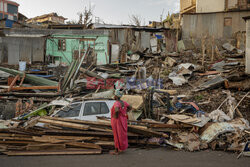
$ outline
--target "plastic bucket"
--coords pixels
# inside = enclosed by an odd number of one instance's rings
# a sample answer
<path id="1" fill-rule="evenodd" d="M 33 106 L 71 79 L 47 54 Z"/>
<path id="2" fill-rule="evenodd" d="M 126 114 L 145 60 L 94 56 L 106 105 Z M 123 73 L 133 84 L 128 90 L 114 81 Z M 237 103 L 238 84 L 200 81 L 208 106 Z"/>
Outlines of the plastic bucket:
<path id="1" fill-rule="evenodd" d="M 20 61 L 19 64 L 19 71 L 25 71 L 26 69 L 26 62 L 22 61 Z"/>

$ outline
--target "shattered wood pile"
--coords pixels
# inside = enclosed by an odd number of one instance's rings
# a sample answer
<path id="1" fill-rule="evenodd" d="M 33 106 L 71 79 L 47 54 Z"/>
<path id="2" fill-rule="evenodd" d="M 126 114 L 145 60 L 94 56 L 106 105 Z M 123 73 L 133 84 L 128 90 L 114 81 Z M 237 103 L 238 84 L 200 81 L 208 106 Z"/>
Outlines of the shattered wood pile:
<path id="1" fill-rule="evenodd" d="M 0 149 L 3 154 L 12 155 L 66 155 L 75 154 L 73 155 L 82 154 L 100 154 L 114 148 L 113 136 L 111 128 L 111 124 L 109 122 L 93 122 L 89 121 L 69 120 L 60 118 L 44 117 L 38 117 L 25 123 L 24 127 L 19 127 L 0 130 Z M 161 132 L 153 131 L 142 125 L 139 126 L 129 125 L 129 134 L 128 132 L 129 143 L 131 146 L 142 145 L 146 145 L 159 146 L 159 143 L 155 142 L 150 142 L 147 138 L 152 136 L 159 137 L 166 137 L 167 135 Z M 44 123 L 44 127 L 33 126 L 37 123 Z"/>
<path id="2" fill-rule="evenodd" d="M 11 156 L 38 155 L 60 155 L 99 154 L 107 152 L 114 148 L 113 136 L 110 121 L 105 118 L 100 118 L 101 121 L 96 122 L 88 121 L 73 120 L 53 117 L 34 117 L 33 119 L 24 122 L 20 121 L 9 128 L 0 130 L 0 151 L 4 154 Z M 241 119 L 237 119 L 230 122 L 212 123 L 202 122 L 201 119 L 190 117 L 183 115 L 170 115 L 167 117 L 171 118 L 169 123 L 158 122 L 152 120 L 130 121 L 128 127 L 128 140 L 130 147 L 152 146 L 155 147 L 164 146 L 168 145 L 180 149 L 185 149 L 191 151 L 196 151 L 210 148 L 214 149 L 219 148 L 224 150 L 237 151 L 241 151 L 244 144 L 250 137 L 249 126 L 245 120 Z M 43 127 L 37 126 L 37 123 L 44 123 Z"/>

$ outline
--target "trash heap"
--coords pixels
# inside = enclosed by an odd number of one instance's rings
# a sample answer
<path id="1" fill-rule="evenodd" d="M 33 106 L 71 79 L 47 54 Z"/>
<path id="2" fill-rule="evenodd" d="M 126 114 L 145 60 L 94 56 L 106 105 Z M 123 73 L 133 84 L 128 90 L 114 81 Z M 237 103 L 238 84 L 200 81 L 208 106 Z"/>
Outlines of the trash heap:
<path id="1" fill-rule="evenodd" d="M 160 146 L 196 151 L 207 149 L 241 152 L 249 140 L 250 129 L 249 125 L 250 115 L 249 93 L 250 79 L 244 72 L 244 52 L 227 43 L 221 48 L 216 47 L 210 56 L 204 45 L 201 50 L 184 50 L 178 53 L 163 53 L 154 54 L 146 52 L 135 52 L 130 55 L 129 62 L 120 64 L 113 64 L 98 66 L 86 63 L 86 59 L 94 55 L 90 48 L 86 51 L 85 55 L 74 60 L 69 67 L 57 67 L 51 70 L 58 74 L 46 78 L 0 66 L 0 70 L 13 75 L 7 78 L 9 82 L 8 86 L 1 86 L 1 101 L 14 104 L 16 110 L 15 115 L 18 119 L 10 119 L 1 123 L 0 138 L 0 149 L 2 153 L 9 155 L 40 155 L 69 154 L 100 154 L 108 151 L 114 147 L 110 121 L 106 118 L 99 118 L 99 122 L 72 120 L 55 117 L 50 117 L 58 106 L 54 102 L 59 100 L 66 101 L 70 104 L 74 101 L 82 101 L 92 99 L 111 99 L 113 95 L 114 84 L 118 79 L 126 84 L 126 92 L 122 100 L 126 101 L 134 108 L 133 112 L 128 113 L 129 119 L 128 128 L 129 143 L 131 147 Z M 6 77 L 1 76 L 2 83 L 6 82 Z M 36 123 L 44 123 L 42 127 Z"/>

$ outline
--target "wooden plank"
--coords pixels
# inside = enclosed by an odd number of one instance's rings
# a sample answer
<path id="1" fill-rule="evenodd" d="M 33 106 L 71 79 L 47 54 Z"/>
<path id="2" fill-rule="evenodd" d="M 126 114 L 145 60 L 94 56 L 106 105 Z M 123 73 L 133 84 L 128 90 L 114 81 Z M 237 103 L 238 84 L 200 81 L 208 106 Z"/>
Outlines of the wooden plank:
<path id="1" fill-rule="evenodd" d="M 7 148 L 6 152 L 7 151 L 22 151 L 26 150 L 26 145 L 22 146 L 10 145 L 8 145 Z"/>
<path id="2" fill-rule="evenodd" d="M 5 145 L 0 145 L 0 152 L 8 151 L 7 150 L 7 146 Z"/>
<path id="3" fill-rule="evenodd" d="M 107 132 L 112 132 L 112 130 L 110 129 L 106 129 L 108 128 L 104 129 L 100 128 L 90 127 L 90 130 L 96 131 Z"/>
<path id="4" fill-rule="evenodd" d="M 68 140 L 64 140 L 54 139 L 51 138 L 46 136 L 40 137 L 38 137 L 34 136 L 33 139 L 34 141 L 44 143 L 52 143 L 56 144 L 59 143 L 63 143 L 68 142 Z"/>
<path id="5" fill-rule="evenodd" d="M 43 118 L 41 118 L 40 117 L 39 122 L 44 123 L 50 124 L 52 125 L 65 127 L 70 128 L 81 130 L 88 130 L 89 128 L 89 126 L 80 124 L 72 123 L 71 123 L 60 121 L 51 120 Z"/>
<path id="6" fill-rule="evenodd" d="M 77 123 L 81 124 L 94 125 L 107 126 L 111 127 L 111 123 L 109 122 L 104 122 L 92 121 L 76 120 L 62 118 L 56 117 L 50 117 L 47 116 L 43 117 L 43 118 L 51 120 L 63 121 L 66 122 Z"/>
<path id="7" fill-rule="evenodd" d="M 80 148 L 84 148 L 97 149 L 101 149 L 101 147 L 99 145 L 91 143 L 85 143 L 75 142 L 71 142 L 69 143 L 65 143 L 67 147 L 68 146 Z"/>
<path id="8" fill-rule="evenodd" d="M 160 132 L 156 132 L 151 130 L 138 127 L 139 126 L 128 125 L 128 130 L 132 132 L 141 134 L 145 136 L 152 137 L 169 137 L 168 135 Z"/>
<path id="9" fill-rule="evenodd" d="M 17 128 L 15 129 L 8 129 L 9 132 L 23 135 L 36 136 L 38 136 L 42 134 L 44 132 L 39 131 L 36 129 L 32 131 L 31 127 L 29 130 L 26 130 L 22 128 Z"/>
<path id="10" fill-rule="evenodd" d="M 49 144 L 45 143 L 47 144 L 29 144 L 26 148 L 27 151 L 33 151 L 48 150 L 62 150 L 66 148 L 66 145 L 64 144 Z"/>
<path id="11" fill-rule="evenodd" d="M 0 141 L 0 144 L 25 144 L 23 145 L 33 143 L 38 143 L 34 141 L 35 142 L 31 141 Z"/>
<path id="12" fill-rule="evenodd" d="M 170 94 L 171 95 L 176 95 L 178 93 L 177 90 L 170 90 L 160 89 L 155 90 L 158 91 Z"/>
<path id="13" fill-rule="evenodd" d="M 22 135 L 18 134 L 4 133 L 0 133 L 0 136 L 3 137 L 18 137 L 31 138 L 31 136 L 29 135 Z"/>
<path id="14" fill-rule="evenodd" d="M 62 130 L 63 130 L 63 127 L 54 126 L 49 124 L 46 124 L 43 126 L 49 129 Z"/>
<path id="15" fill-rule="evenodd" d="M 0 135 L 0 140 L 9 140 L 22 141 L 33 141 L 33 139 L 31 138 L 15 137 L 1 137 Z"/>
<path id="16" fill-rule="evenodd" d="M 113 137 L 113 134 L 110 132 L 102 132 L 86 131 L 75 131 L 59 130 L 46 130 L 45 133 L 50 135 L 54 134 L 52 135 L 74 135 L 81 136 L 96 137 L 105 136 L 109 137 Z"/>
<path id="17" fill-rule="evenodd" d="M 86 141 L 97 140 L 100 138 L 94 137 L 86 137 L 72 136 L 46 136 L 53 139 L 64 140 L 71 140 L 82 141 Z"/>
<path id="18" fill-rule="evenodd" d="M 220 74 L 220 72 L 216 71 L 208 71 L 205 73 L 199 73 L 198 75 L 202 76 L 213 75 Z"/>
<path id="19" fill-rule="evenodd" d="M 25 90 L 55 90 L 53 89 L 58 90 L 59 90 L 59 86 L 34 86 L 30 87 L 13 87 L 10 89 L 16 91 Z"/>
<path id="20" fill-rule="evenodd" d="M 115 145 L 113 141 L 98 141 L 94 143 L 101 146 L 115 146 Z"/>
<path id="21" fill-rule="evenodd" d="M 20 86 L 22 86 L 25 79 L 26 73 L 24 71 L 22 79 L 19 85 Z"/>
<path id="22" fill-rule="evenodd" d="M 95 78 L 104 80 L 105 79 L 94 72 L 90 71 L 89 71 L 81 67 L 80 70 L 81 72 L 91 77 L 94 77 Z"/>
<path id="23" fill-rule="evenodd" d="M 95 155 L 100 154 L 103 152 L 99 149 L 83 150 L 66 150 L 66 149 L 63 151 L 16 151 L 2 152 L 5 154 L 9 156 L 34 156 L 51 155 Z"/>
<path id="24" fill-rule="evenodd" d="M 31 127 L 35 126 L 40 118 L 41 117 L 36 117 L 34 118 L 33 118 L 30 120 L 26 122 L 26 126 L 23 128 L 27 129 Z"/>
<path id="25" fill-rule="evenodd" d="M 174 124 L 150 124 L 149 127 L 154 128 L 172 128 L 176 129 L 181 128 L 181 126 Z"/>
<path id="26" fill-rule="evenodd" d="M 15 84 L 16 84 L 16 81 L 19 80 L 20 76 L 18 75 L 16 75 L 16 76 L 12 82 L 11 83 L 8 89 L 8 92 L 10 92 Z"/>

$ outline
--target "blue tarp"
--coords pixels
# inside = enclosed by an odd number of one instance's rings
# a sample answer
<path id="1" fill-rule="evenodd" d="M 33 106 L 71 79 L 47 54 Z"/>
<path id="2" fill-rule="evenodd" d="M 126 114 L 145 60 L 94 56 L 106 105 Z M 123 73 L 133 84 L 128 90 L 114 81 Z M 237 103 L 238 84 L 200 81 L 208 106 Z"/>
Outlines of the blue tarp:
<path id="1" fill-rule="evenodd" d="M 161 35 L 156 35 L 154 36 L 158 39 L 163 39 L 163 36 Z"/>
<path id="2" fill-rule="evenodd" d="M 11 20 L 6 19 L 5 23 L 5 27 L 10 28 L 12 28 L 13 24 L 13 21 Z"/>
<path id="3" fill-rule="evenodd" d="M 52 75 L 43 75 L 33 74 L 29 74 L 31 75 L 44 78 L 50 78 L 55 76 Z"/>

